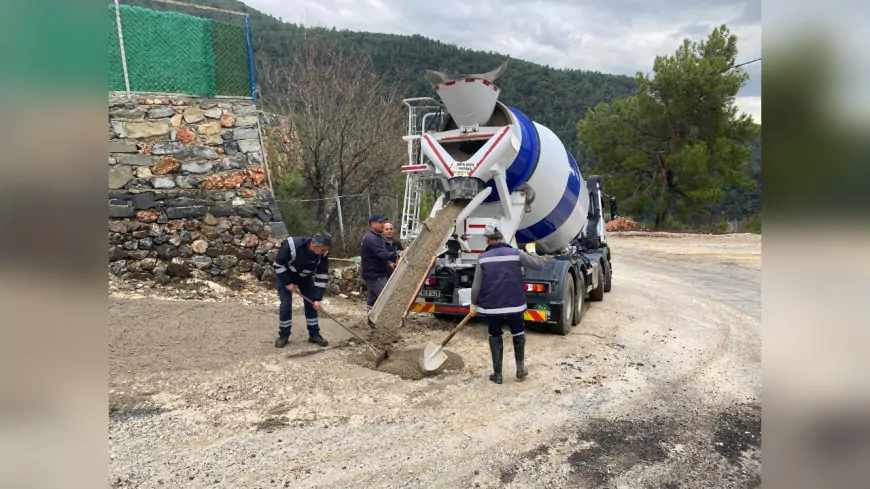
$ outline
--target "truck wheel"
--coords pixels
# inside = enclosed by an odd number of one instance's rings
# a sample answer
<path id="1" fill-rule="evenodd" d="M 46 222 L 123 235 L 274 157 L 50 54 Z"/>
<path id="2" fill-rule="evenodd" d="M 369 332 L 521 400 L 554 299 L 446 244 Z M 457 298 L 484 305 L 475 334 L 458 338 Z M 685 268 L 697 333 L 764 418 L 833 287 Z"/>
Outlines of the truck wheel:
<path id="1" fill-rule="evenodd" d="M 605 274 L 605 281 L 604 292 L 606 293 L 611 291 L 612 287 L 612 266 L 610 261 L 604 261 L 606 267 Z"/>
<path id="2" fill-rule="evenodd" d="M 560 335 L 568 335 L 574 316 L 574 308 L 575 298 L 574 283 L 569 273 L 565 278 L 566 285 L 563 293 L 561 313 L 559 318 L 556 319 L 556 324 L 551 326 L 551 332 Z"/>
<path id="3" fill-rule="evenodd" d="M 578 280 L 578 289 L 576 294 L 572 325 L 577 325 L 581 323 L 586 307 L 585 297 L 586 293 L 585 292 L 586 288 L 585 277 L 580 273 Z"/>
<path id="4" fill-rule="evenodd" d="M 605 280 L 604 267 L 599 264 L 597 268 L 598 280 L 598 286 L 591 291 L 589 295 L 590 301 L 598 302 L 603 301 L 604 295 Z"/>

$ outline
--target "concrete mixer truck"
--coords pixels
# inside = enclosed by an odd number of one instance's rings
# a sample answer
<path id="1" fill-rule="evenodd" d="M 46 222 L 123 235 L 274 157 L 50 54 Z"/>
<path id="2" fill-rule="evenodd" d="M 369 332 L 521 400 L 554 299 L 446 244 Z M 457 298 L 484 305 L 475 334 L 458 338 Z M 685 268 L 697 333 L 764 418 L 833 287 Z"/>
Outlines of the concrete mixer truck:
<path id="1" fill-rule="evenodd" d="M 496 219 L 507 242 L 521 249 L 532 242 L 545 262 L 544 270 L 524 270 L 528 309 L 525 313 L 525 321 L 543 324 L 543 329 L 563 335 L 582 320 L 588 301 L 601 301 L 612 285 L 611 251 L 608 245 L 602 213 L 602 200 L 609 199 L 611 219 L 616 218 L 616 200 L 604 194 L 604 181 L 599 175 L 584 179 L 574 158 L 551 130 L 531 120 L 521 111 L 497 101 L 501 90 L 497 84 L 508 66 L 506 62 L 495 70 L 480 74 L 451 74 L 427 69 L 426 76 L 440 100 L 428 98 L 405 99 L 409 115 L 409 133 L 404 139 L 408 145 L 409 163 L 401 168 L 407 175 L 401 230 L 403 238 L 414 238 L 422 226 L 419 220 L 420 194 L 424 181 L 439 181 L 443 191 L 433 207 L 431 216 L 449 202 L 464 202 L 464 207 L 449 232 L 411 307 L 411 311 L 447 316 L 463 316 L 469 311 L 471 285 L 478 255 L 484 251 L 485 244 L 482 233 L 487 222 Z"/>

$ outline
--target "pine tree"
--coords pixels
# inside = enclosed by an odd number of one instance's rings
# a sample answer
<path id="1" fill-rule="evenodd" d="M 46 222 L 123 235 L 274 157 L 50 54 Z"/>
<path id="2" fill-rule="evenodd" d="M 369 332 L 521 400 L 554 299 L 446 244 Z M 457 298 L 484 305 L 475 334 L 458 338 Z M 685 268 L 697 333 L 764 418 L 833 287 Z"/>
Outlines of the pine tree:
<path id="1" fill-rule="evenodd" d="M 686 39 L 673 55 L 656 57 L 652 77 L 637 73 L 638 94 L 598 105 L 578 125 L 579 139 L 594 156 L 594 171 L 605 176 L 611 194 L 622 196 L 624 211 L 636 217 L 654 220 L 655 227 L 663 227 L 670 219 L 687 220 L 706 211 L 708 205 L 722 198 L 725 188 L 746 189 L 752 186 L 746 166 L 751 154 L 750 142 L 758 135 L 758 127 L 748 115 L 740 115 L 735 102 L 736 95 L 749 76 L 736 65 L 737 38 L 723 25 L 714 29 L 705 41 L 696 42 Z"/>

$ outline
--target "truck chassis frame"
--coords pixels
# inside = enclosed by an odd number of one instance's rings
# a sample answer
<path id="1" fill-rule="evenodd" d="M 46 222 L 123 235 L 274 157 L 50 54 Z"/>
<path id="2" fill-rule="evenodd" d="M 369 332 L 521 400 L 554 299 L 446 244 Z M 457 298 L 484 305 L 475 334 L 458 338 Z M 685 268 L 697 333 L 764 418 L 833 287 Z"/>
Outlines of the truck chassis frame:
<path id="1" fill-rule="evenodd" d="M 603 300 L 603 294 L 611 290 L 612 268 L 610 248 L 606 244 L 594 249 L 583 249 L 561 254 L 542 257 L 545 267 L 540 270 L 523 270 L 526 287 L 527 309 L 523 317 L 531 327 L 566 336 L 570 331 L 570 327 L 580 324 L 590 301 L 594 302 Z M 460 317 L 468 314 L 469 306 L 460 302 L 460 289 L 470 288 L 475 268 L 452 268 L 436 265 L 429 273 L 419 294 L 412 307 L 411 311 L 433 314 L 437 317 Z M 437 258 L 443 259 L 449 250 Z"/>

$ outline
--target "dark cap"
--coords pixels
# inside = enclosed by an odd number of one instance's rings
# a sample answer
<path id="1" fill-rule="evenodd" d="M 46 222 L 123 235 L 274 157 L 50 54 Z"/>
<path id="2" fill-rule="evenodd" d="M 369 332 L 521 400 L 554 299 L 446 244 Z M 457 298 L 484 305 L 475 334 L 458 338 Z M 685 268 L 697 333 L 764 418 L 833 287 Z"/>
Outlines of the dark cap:
<path id="1" fill-rule="evenodd" d="M 390 220 L 386 217 L 380 214 L 373 214 L 372 216 L 371 214 L 369 221 L 370 223 L 375 222 L 385 222 Z"/>
<path id="2" fill-rule="evenodd" d="M 331 234 L 326 231 L 321 231 L 312 237 L 312 241 L 315 245 L 322 246 L 327 246 L 332 247 L 332 239 Z"/>

